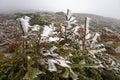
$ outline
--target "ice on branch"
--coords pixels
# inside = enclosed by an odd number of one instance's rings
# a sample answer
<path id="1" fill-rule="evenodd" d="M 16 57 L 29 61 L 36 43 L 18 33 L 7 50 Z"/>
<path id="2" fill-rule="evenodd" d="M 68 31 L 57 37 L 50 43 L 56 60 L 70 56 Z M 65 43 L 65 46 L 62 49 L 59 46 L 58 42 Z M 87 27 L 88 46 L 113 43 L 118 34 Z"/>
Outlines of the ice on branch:
<path id="1" fill-rule="evenodd" d="M 48 37 L 50 36 L 48 35 L 52 35 L 52 34 L 55 29 L 55 27 L 51 26 L 44 26 L 43 30 L 43 34 L 42 32 L 41 36 Z"/>
<path id="2" fill-rule="evenodd" d="M 49 69 L 52 73 L 52 71 L 57 71 L 57 69 L 55 65 L 56 64 L 60 65 L 61 67 L 65 67 L 70 68 L 70 67 L 66 62 L 65 60 L 59 59 L 49 59 L 48 62 L 49 67 L 48 71 Z"/>
<path id="3" fill-rule="evenodd" d="M 87 17 L 86 18 L 86 34 L 85 39 L 89 39 L 91 36 L 89 28 L 90 28 L 90 24 L 89 26 L 91 18 Z"/>
<path id="4" fill-rule="evenodd" d="M 27 38 L 27 37 L 32 35 L 36 35 L 36 34 L 32 32 L 38 32 L 41 28 L 41 26 L 37 25 L 38 24 L 31 26 L 29 23 L 29 22 L 31 18 L 27 16 L 25 16 L 18 19 L 19 23 L 20 21 L 20 26 L 22 29 L 24 36 L 23 34 L 23 38 Z"/>
<path id="5" fill-rule="evenodd" d="M 30 26 L 29 21 L 31 18 L 27 16 L 23 16 L 25 17 L 19 18 L 19 22 L 20 21 L 24 32 L 27 33 L 29 29 Z"/>
<path id="6" fill-rule="evenodd" d="M 71 20 L 70 19 L 72 15 L 71 10 L 67 9 L 67 17 L 66 15 L 67 19 L 67 20 Z"/>
<path id="7" fill-rule="evenodd" d="M 30 26 L 32 27 L 32 31 L 39 31 L 40 30 L 40 26 L 38 25 L 32 25 L 34 26 Z"/>
<path id="8" fill-rule="evenodd" d="M 92 42 L 90 46 L 91 48 L 94 47 L 94 46 L 97 41 L 98 37 L 100 37 L 100 34 L 99 33 L 95 33 L 95 36 L 93 37 Z"/>
<path id="9" fill-rule="evenodd" d="M 87 18 L 86 23 L 86 34 L 90 33 L 89 32 L 90 24 L 89 26 L 91 18 L 87 17 L 86 20 Z"/>
<path id="10" fill-rule="evenodd" d="M 49 42 L 56 42 L 60 39 L 57 37 L 50 37 L 49 40 Z"/>
<path id="11" fill-rule="evenodd" d="M 75 17 L 73 17 L 70 10 L 68 8 L 66 17 L 67 27 L 65 28 L 69 29 L 72 28 L 71 24 L 76 24 L 77 20 L 76 21 Z"/>
<path id="12" fill-rule="evenodd" d="M 62 67 L 67 68 L 68 68 L 70 73 L 67 74 L 71 74 L 71 75 L 73 79 L 73 80 L 77 80 L 78 79 L 77 75 L 76 75 L 68 64 L 71 62 L 67 61 L 63 60 L 65 59 L 50 59 L 49 58 L 48 63 L 49 68 L 48 69 L 50 72 L 57 71 L 57 69 L 55 65 L 56 64 Z"/>
<path id="13" fill-rule="evenodd" d="M 55 31 L 56 28 L 52 25 L 46 26 L 48 25 L 44 26 L 43 31 L 43 33 L 41 35 L 41 42 L 47 42 L 47 41 L 52 42 L 56 42 L 60 39 L 56 36 L 55 36 L 58 32 Z"/>

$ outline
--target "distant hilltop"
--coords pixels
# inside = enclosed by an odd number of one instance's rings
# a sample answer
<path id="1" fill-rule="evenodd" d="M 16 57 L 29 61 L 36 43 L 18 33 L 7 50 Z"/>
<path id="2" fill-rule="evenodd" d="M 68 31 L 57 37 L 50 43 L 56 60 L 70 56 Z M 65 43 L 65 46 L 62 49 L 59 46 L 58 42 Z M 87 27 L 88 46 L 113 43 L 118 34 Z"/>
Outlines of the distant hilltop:
<path id="1" fill-rule="evenodd" d="M 120 20 L 118 19 L 107 17 L 105 17 L 93 14 L 81 13 L 73 13 L 73 16 L 75 16 L 77 20 L 79 25 L 83 24 L 84 22 L 85 17 L 90 17 L 92 19 L 90 23 L 91 28 L 95 31 L 101 31 L 102 28 L 106 27 L 114 31 L 119 33 L 120 29 Z M 27 11 L 22 11 L 22 14 L 20 10 L 20 12 L 15 11 L 14 13 L 0 14 L 0 20 L 10 19 L 9 18 L 11 19 L 14 18 L 14 17 L 19 15 L 21 14 L 25 15 L 23 14 L 27 15 L 25 14 L 29 14 L 33 15 L 31 14 L 36 14 L 40 16 L 44 19 L 52 22 L 64 22 L 65 18 L 65 13 L 63 12 L 57 12 L 43 11 L 45 12 L 41 11 L 42 12 L 38 11 L 31 10 Z"/>

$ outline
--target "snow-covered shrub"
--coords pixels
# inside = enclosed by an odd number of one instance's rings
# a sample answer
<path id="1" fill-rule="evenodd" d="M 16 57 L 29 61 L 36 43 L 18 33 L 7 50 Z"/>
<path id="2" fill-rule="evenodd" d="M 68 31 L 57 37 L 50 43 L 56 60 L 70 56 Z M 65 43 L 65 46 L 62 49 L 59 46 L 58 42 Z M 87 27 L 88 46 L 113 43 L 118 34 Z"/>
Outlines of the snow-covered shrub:
<path id="1" fill-rule="evenodd" d="M 66 20 L 65 24 L 61 23 L 60 29 L 59 29 L 52 24 L 48 25 L 41 26 L 37 24 L 33 25 L 30 25 L 29 22 L 30 18 L 26 16 L 18 19 L 20 23 L 20 29 L 22 30 L 22 34 L 23 34 L 19 40 L 16 39 L 15 43 L 17 44 L 16 48 L 15 53 L 11 58 L 4 58 L 0 59 L 0 80 L 51 80 L 111 80 L 119 80 L 120 78 L 120 62 L 114 57 L 108 54 L 107 53 L 104 44 L 98 42 L 97 39 L 99 37 L 99 33 L 94 33 L 92 34 L 90 30 L 89 31 L 90 25 L 89 26 L 90 18 L 85 18 L 85 23 L 83 27 L 79 26 L 76 22 L 75 17 L 73 17 L 70 11 L 71 10 L 68 10 L 66 16 Z"/>
<path id="2" fill-rule="evenodd" d="M 66 24 L 63 26 L 62 26 L 61 30 L 62 28 L 62 32 L 64 36 L 65 41 L 67 42 L 68 39 L 73 39 L 75 27 L 71 25 L 77 25 L 76 22 L 78 21 L 74 18 L 76 17 L 73 17 L 70 10 L 68 8 L 66 16 Z"/>

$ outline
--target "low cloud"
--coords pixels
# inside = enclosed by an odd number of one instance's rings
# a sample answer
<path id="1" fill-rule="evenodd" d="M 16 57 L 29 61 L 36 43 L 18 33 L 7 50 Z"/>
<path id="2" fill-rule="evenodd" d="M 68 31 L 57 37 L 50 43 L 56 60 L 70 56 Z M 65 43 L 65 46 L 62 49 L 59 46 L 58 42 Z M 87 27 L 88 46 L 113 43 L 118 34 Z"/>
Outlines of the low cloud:
<path id="1" fill-rule="evenodd" d="M 0 13 L 4 12 L 8 12 L 23 10 L 33 10 L 48 11 L 63 11 L 65 12 L 67 8 L 71 9 L 73 11 L 71 12 L 84 13 L 89 13 L 105 16 L 109 17 L 118 18 L 120 19 L 120 4 L 119 6 L 120 0 L 1 0 L 0 3 Z"/>

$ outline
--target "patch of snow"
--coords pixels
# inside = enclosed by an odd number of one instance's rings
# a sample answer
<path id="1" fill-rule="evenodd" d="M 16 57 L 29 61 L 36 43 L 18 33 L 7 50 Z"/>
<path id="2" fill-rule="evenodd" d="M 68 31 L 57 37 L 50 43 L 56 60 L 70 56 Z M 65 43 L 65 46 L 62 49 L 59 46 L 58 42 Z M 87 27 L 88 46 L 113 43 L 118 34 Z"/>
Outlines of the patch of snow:
<path id="1" fill-rule="evenodd" d="M 80 27 L 81 26 L 76 26 L 74 29 L 74 33 L 75 35 L 79 35 L 78 31 Z"/>
<path id="2" fill-rule="evenodd" d="M 39 31 L 40 27 L 39 25 L 33 25 L 35 26 L 31 26 L 33 27 L 32 30 L 33 31 Z"/>
<path id="3" fill-rule="evenodd" d="M 60 65 L 62 67 L 66 67 L 70 68 L 70 67 L 66 62 L 65 60 L 59 59 L 48 59 L 48 64 L 49 66 L 48 71 L 49 69 L 52 73 L 52 71 L 57 71 L 57 69 L 55 65 L 56 64 Z"/>
<path id="4" fill-rule="evenodd" d="M 100 63 L 99 67 L 100 66 L 102 68 L 104 68 L 104 66 Z"/>
<path id="5" fill-rule="evenodd" d="M 95 47 L 94 46 L 97 41 L 97 38 L 101 35 L 98 33 L 96 33 L 92 40 L 90 47 L 93 48 L 91 47 Z"/>
<path id="6" fill-rule="evenodd" d="M 94 47 L 95 48 L 105 47 L 104 44 L 95 44 Z"/>
<path id="7" fill-rule="evenodd" d="M 22 38 L 26 39 L 28 36 L 22 36 Z"/>
<path id="8" fill-rule="evenodd" d="M 91 19 L 88 17 L 86 19 L 86 34 L 90 33 L 89 32 L 89 26 L 90 28 L 89 23 Z"/>
<path id="9" fill-rule="evenodd" d="M 48 59 L 48 64 L 49 68 L 48 69 L 50 72 L 57 71 L 57 69 L 55 65 L 56 64 L 62 67 L 67 68 L 68 68 L 70 72 L 73 77 L 74 80 L 77 80 L 78 79 L 77 75 L 73 72 L 71 68 L 67 63 L 71 63 L 68 61 L 66 61 L 62 59 Z"/>
<path id="10" fill-rule="evenodd" d="M 30 17 L 26 16 L 18 19 L 20 20 L 20 21 L 23 29 L 26 34 L 28 31 L 29 25 L 30 27 L 29 23 Z"/>
<path id="11" fill-rule="evenodd" d="M 49 58 L 48 63 L 49 68 L 48 69 L 50 72 L 57 71 L 57 69 L 55 65 L 56 62 L 57 64 L 57 61 L 52 59 L 50 59 Z"/>
<path id="12" fill-rule="evenodd" d="M 50 52 L 53 54 L 55 52 L 52 52 L 58 48 L 55 46 L 54 46 L 50 48 Z"/>
<path id="13" fill-rule="evenodd" d="M 78 44 L 79 44 L 80 51 L 81 50 L 83 50 L 83 43 L 81 39 Z"/>
<path id="14" fill-rule="evenodd" d="M 67 10 L 67 15 L 68 21 L 70 19 L 72 15 L 71 10 Z"/>
<path id="15" fill-rule="evenodd" d="M 99 52 L 103 52 L 107 50 L 105 48 L 101 48 L 100 50 L 99 48 Z"/>
<path id="16" fill-rule="evenodd" d="M 69 55 L 70 57 L 73 56 L 71 53 Z"/>
<path id="17" fill-rule="evenodd" d="M 111 66 L 112 64 L 112 66 L 116 64 L 116 62 L 112 60 Z"/>
<path id="18" fill-rule="evenodd" d="M 51 26 L 45 26 L 43 30 L 43 34 L 41 34 L 41 36 L 48 37 L 49 37 L 49 36 L 54 30 L 55 29 Z"/>
<path id="19" fill-rule="evenodd" d="M 89 25 L 91 18 L 87 17 L 86 25 L 86 29 L 87 28 L 91 27 Z"/>
<path id="20" fill-rule="evenodd" d="M 39 42 L 43 43 L 41 42 L 46 42 L 51 41 L 49 42 L 53 41 L 57 41 L 58 39 L 58 37 L 50 37 L 56 34 L 58 33 L 56 32 L 55 31 L 55 27 L 51 25 L 49 26 L 46 25 L 45 27 L 44 25 L 43 32 L 41 35 L 41 41 Z"/>
<path id="21" fill-rule="evenodd" d="M 85 39 L 90 39 L 91 35 L 89 32 L 85 37 Z"/>
<path id="22" fill-rule="evenodd" d="M 56 42 L 60 39 L 57 37 L 49 37 L 49 40 L 47 41 L 52 42 Z"/>
<path id="23" fill-rule="evenodd" d="M 63 34 L 65 31 L 65 27 L 63 26 L 61 26 L 61 30 Z"/>
<path id="24" fill-rule="evenodd" d="M 94 50 L 88 50 L 89 53 L 93 55 L 99 53 L 106 51 L 106 49 L 104 48 L 100 48 L 102 49 Z"/>
<path id="25" fill-rule="evenodd" d="M 29 56 L 27 56 L 27 59 L 30 60 L 32 58 Z"/>
<path id="26" fill-rule="evenodd" d="M 45 56 L 51 55 L 50 51 L 48 50 L 45 51 L 47 52 L 42 54 Z"/>
<path id="27" fill-rule="evenodd" d="M 75 17 L 71 17 L 69 21 L 71 22 L 75 20 Z"/>

